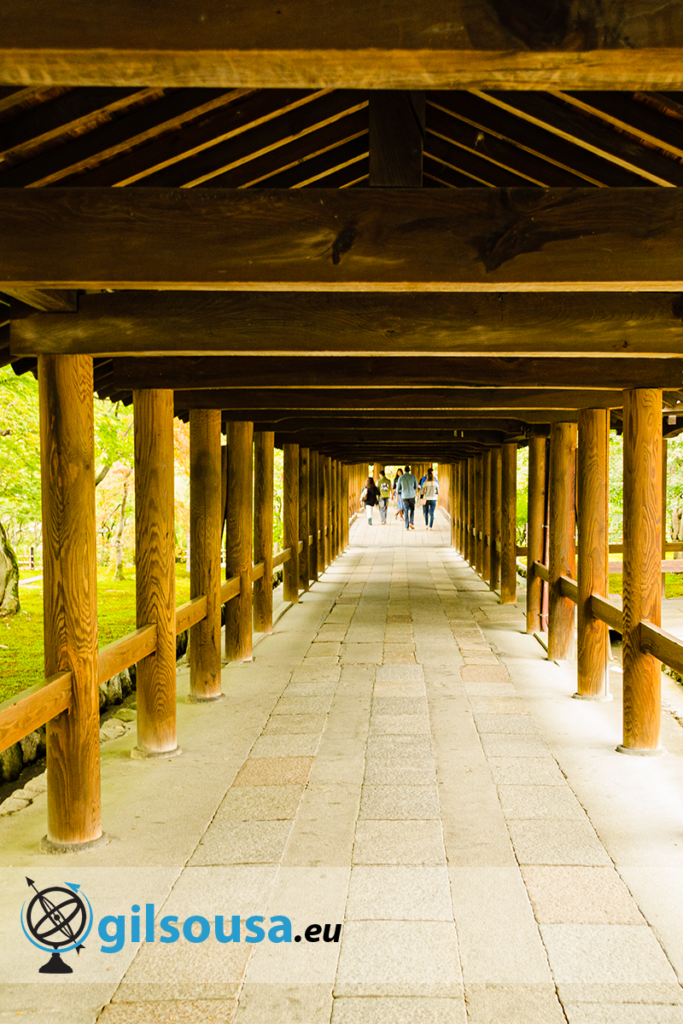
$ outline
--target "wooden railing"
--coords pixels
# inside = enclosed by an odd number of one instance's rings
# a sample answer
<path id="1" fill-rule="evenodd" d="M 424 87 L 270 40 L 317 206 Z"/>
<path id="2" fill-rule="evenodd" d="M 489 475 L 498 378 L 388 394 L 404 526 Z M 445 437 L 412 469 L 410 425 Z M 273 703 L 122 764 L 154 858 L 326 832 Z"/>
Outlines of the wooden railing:
<path id="1" fill-rule="evenodd" d="M 0 704 L 0 753 L 62 712 L 70 710 L 72 703 L 71 672 L 63 672 L 42 681 Z M 155 652 L 157 647 L 157 627 L 153 623 L 141 627 L 98 651 L 98 684 L 104 682 Z M 200 595 L 177 607 L 175 633 L 180 634 L 203 620 L 207 613 L 207 596 Z M 225 604 L 240 595 L 241 577 L 231 577 L 221 583 L 221 604 Z M 280 566 L 292 558 L 293 554 L 291 546 L 273 556 L 273 567 Z M 265 563 L 260 562 L 252 567 L 252 582 L 264 577 Z M 327 535 L 328 530 L 327 526 L 318 531 L 317 540 Z M 298 553 L 304 550 L 304 540 L 298 541 Z M 311 534 L 308 538 L 308 545 L 312 544 L 315 538 Z"/>
<path id="2" fill-rule="evenodd" d="M 644 620 L 639 623 L 638 638 L 640 649 L 654 657 L 677 672 L 683 674 L 683 641 L 653 623 Z M 623 633 L 623 613 L 621 608 L 611 602 L 604 596 L 592 594 L 590 598 L 590 609 L 594 618 L 607 624 L 609 628 L 619 633 Z M 578 583 L 566 576 L 560 576 L 558 580 L 559 592 L 565 597 L 578 604 Z M 533 563 L 532 570 L 536 576 L 549 583 L 550 577 L 548 567 L 537 561 Z M 663 567 L 671 562 L 662 561 Z"/>

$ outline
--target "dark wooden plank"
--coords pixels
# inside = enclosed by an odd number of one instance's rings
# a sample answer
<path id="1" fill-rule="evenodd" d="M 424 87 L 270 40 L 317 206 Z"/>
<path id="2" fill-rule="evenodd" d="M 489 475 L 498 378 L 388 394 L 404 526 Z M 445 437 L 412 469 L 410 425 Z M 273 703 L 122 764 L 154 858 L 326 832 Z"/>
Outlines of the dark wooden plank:
<path id="1" fill-rule="evenodd" d="M 462 146 L 432 130 L 431 125 L 427 132 L 425 142 L 425 155 L 457 173 L 462 173 L 490 187 L 505 188 L 538 186 L 538 181 L 532 181 L 501 163 L 487 158 L 485 150 L 481 154 L 473 148 Z M 457 179 L 451 179 L 449 183 L 457 184 Z M 443 179 L 449 181 L 448 176 Z"/>
<path id="2" fill-rule="evenodd" d="M 283 7 L 236 0 L 227 8 L 218 0 L 206 0 L 198 18 L 196 6 L 184 0 L 160 11 L 125 0 L 101 0 L 94 18 L 87 0 L 75 0 L 65 9 L 46 0 L 7 0 L 4 6 L 0 81 L 19 85 L 69 82 L 73 84 L 256 85 L 273 88 L 284 83 L 308 86 L 314 83 L 380 88 L 526 87 L 673 88 L 682 81 L 683 16 L 677 4 L 663 7 L 652 2 L 587 0 L 580 10 L 565 6 L 553 8 L 549 16 L 539 17 L 536 7 L 440 0 L 398 0 L 369 10 L 360 0 L 334 5 L 295 0 Z"/>
<path id="3" fill-rule="evenodd" d="M 476 358 L 336 357 L 213 357 L 116 360 L 113 365 L 112 385 L 117 388 L 274 388 L 345 387 L 383 389 L 391 387 L 514 387 L 593 388 L 598 380 L 602 389 L 636 387 L 683 387 L 683 361 L 671 359 L 600 358 L 542 359 L 511 358 L 505 359 Z"/>
<path id="4" fill-rule="evenodd" d="M 76 292 L 72 290 L 44 289 L 34 288 L 21 288 L 17 289 L 5 288 L 3 293 L 10 298 L 16 300 L 23 305 L 32 307 L 37 310 L 49 312 L 75 312 L 78 307 L 78 302 Z"/>
<path id="5" fill-rule="evenodd" d="M 262 182 L 254 182 L 260 187 L 279 188 L 310 187 L 327 184 L 330 177 L 342 173 L 354 176 L 360 172 L 358 168 L 364 169 L 368 159 L 368 133 L 366 127 L 363 131 L 352 131 L 352 138 L 339 145 L 330 146 L 322 153 L 300 161 L 293 166 L 268 178 Z M 362 111 L 343 119 L 343 123 L 336 123 L 323 131 L 333 130 L 338 134 L 343 127 L 343 132 L 351 130 L 355 117 L 357 127 L 366 111 Z M 212 184 L 223 184 L 223 178 L 218 178 Z M 318 138 L 310 142 L 317 147 L 320 143 Z M 289 147 L 284 147 L 281 155 L 284 156 Z M 280 150 L 276 155 L 280 158 Z"/>
<path id="6" fill-rule="evenodd" d="M 16 355 L 65 352 L 112 356 L 127 352 L 138 356 L 248 354 L 403 356 L 413 354 L 532 356 L 551 353 L 595 355 L 679 355 L 683 349 L 683 296 L 676 294 L 603 293 L 414 294 L 280 294 L 265 292 L 134 292 L 79 296 L 78 318 L 45 314 L 13 326 L 12 342 Z"/>
<path id="7" fill-rule="evenodd" d="M 422 187 L 422 159 L 425 123 L 425 93 L 413 93 L 403 90 L 376 90 L 370 93 L 369 108 L 369 182 L 370 187 Z"/>
<path id="8" fill-rule="evenodd" d="M 531 408 L 546 409 L 613 408 L 623 405 L 622 392 L 608 391 L 492 388 L 461 389 L 455 388 L 405 389 L 393 388 L 355 391 L 351 388 L 338 390 L 326 389 L 289 389 L 185 390 L 176 390 L 175 395 L 176 408 L 203 408 L 240 409 L 253 412 L 274 408 L 309 409 L 387 410 L 404 409 L 487 409 L 510 410 Z"/>
<path id="9" fill-rule="evenodd" d="M 151 189 L 72 189 L 0 189 L 0 229 L 4 241 L 0 258 L 0 288 L 132 288 L 250 290 L 516 291 L 619 290 L 677 291 L 683 283 L 683 198 L 677 189 L 424 190 L 310 189 L 289 190 Z"/>

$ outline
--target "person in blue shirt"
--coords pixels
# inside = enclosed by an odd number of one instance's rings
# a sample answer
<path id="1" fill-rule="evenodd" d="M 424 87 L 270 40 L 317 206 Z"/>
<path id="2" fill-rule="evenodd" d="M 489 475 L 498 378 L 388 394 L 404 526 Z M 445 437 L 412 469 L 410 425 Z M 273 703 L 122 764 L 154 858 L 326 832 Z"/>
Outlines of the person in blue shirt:
<path id="1" fill-rule="evenodd" d="M 397 497 L 401 497 L 404 515 L 404 524 L 406 529 L 415 529 L 414 522 L 415 501 L 418 484 L 416 477 L 411 473 L 409 465 L 405 465 L 405 471 L 398 481 L 397 486 Z"/>

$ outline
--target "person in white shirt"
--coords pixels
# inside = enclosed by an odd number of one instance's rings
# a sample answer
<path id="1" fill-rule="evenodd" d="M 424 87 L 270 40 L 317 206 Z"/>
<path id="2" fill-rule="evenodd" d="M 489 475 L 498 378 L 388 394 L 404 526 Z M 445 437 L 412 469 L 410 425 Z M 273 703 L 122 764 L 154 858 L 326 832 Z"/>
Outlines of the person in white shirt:
<path id="1" fill-rule="evenodd" d="M 430 530 L 433 529 L 435 510 L 439 491 L 438 482 L 435 478 L 434 472 L 431 467 L 428 471 L 422 487 L 422 494 L 425 499 L 424 512 L 426 528 Z"/>

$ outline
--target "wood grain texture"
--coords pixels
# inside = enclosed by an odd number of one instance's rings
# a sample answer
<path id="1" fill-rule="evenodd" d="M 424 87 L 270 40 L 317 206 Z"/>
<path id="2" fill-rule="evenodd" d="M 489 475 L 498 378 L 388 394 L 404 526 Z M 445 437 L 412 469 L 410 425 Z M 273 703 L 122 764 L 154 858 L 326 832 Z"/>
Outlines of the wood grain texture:
<path id="1" fill-rule="evenodd" d="M 223 581 L 221 585 L 221 603 L 225 604 L 238 598 L 241 592 L 241 576 L 233 576 Z"/>
<path id="2" fill-rule="evenodd" d="M 4 289 L 4 293 L 42 312 L 75 312 L 78 307 L 76 291 L 68 290 L 28 289 Z"/>
<path id="3" fill-rule="evenodd" d="M 340 6 L 294 0 L 286 8 L 237 0 L 227 8 L 216 0 L 204 3 L 200 19 L 195 6 L 184 0 L 160 15 L 156 7 L 102 0 L 95 19 L 86 0 L 77 0 L 64 10 L 44 0 L 10 0 L 5 4 L 0 69 L 0 80 L 10 85 L 148 85 L 172 87 L 205 86 L 274 88 L 285 84 L 305 88 L 322 85 L 380 89 L 453 88 L 531 89 L 568 88 L 676 89 L 683 84 L 680 49 L 683 45 L 683 21 L 678 7 L 631 1 L 556 6 L 545 11 L 493 2 L 474 4 L 433 0 L 419 4 L 401 0 L 371 10 L 358 0 Z"/>
<path id="4" fill-rule="evenodd" d="M 114 356 L 124 353 L 150 357 L 292 356 L 385 357 L 426 353 L 451 356 L 533 358 L 551 353 L 591 356 L 598 354 L 620 357 L 634 354 L 679 356 L 683 346 L 680 295 L 676 293 L 588 292 L 551 293 L 529 292 L 404 294 L 324 292 L 141 292 L 80 294 L 77 317 L 43 313 L 12 324 L 12 351 L 17 355 L 69 353 Z M 611 363 L 602 364 L 602 370 L 609 374 Z"/>
<path id="5" fill-rule="evenodd" d="M 582 410 L 579 415 L 577 461 L 578 562 L 577 650 L 578 694 L 582 696 L 601 697 L 608 693 L 609 634 L 606 625 L 593 616 L 590 604 L 592 593 L 607 598 L 609 594 L 608 560 L 609 508 L 609 419 L 603 410 Z"/>
<path id="6" fill-rule="evenodd" d="M 319 544 L 318 535 L 318 487 L 319 457 L 317 451 L 312 448 L 309 451 L 309 496 L 308 500 L 309 516 L 309 531 L 312 539 L 308 551 L 308 557 L 309 565 L 308 570 L 309 578 L 312 582 L 316 582 L 318 578 L 318 548 Z"/>
<path id="7" fill-rule="evenodd" d="M 176 607 L 176 635 L 186 630 L 191 628 L 206 618 L 207 612 L 207 595 L 200 595 Z"/>
<path id="8" fill-rule="evenodd" d="M 193 626 L 190 635 L 190 693 L 195 700 L 214 700 L 221 695 L 221 603 L 220 599 L 222 510 L 221 505 L 221 427 L 220 412 L 216 410 L 190 410 L 190 577 L 191 597 L 195 599 L 202 595 L 206 597 L 206 617 Z"/>
<path id="9" fill-rule="evenodd" d="M 676 291 L 683 290 L 683 199 L 676 188 L 570 189 L 280 189 L 4 189 L 0 190 L 0 228 L 4 242 L 0 257 L 0 288 L 76 288 L 305 291 Z"/>
<path id="10" fill-rule="evenodd" d="M 659 660 L 640 648 L 640 621 L 646 620 L 657 626 L 661 625 L 661 485 L 662 395 L 657 389 L 626 391 L 624 409 L 624 518 L 623 618 L 624 720 L 623 748 L 655 751 L 659 745 L 661 709 L 661 682 Z"/>
<path id="11" fill-rule="evenodd" d="M 137 747 L 142 753 L 155 755 L 174 751 L 177 747 L 176 724 L 176 657 L 174 479 L 173 394 L 170 390 L 143 390 L 134 393 L 135 503 L 136 569 L 136 618 L 138 629 L 152 623 L 157 626 L 157 643 L 155 652 L 137 663 Z"/>
<path id="12" fill-rule="evenodd" d="M 72 679 L 71 672 L 61 672 L 43 681 L 0 704 L 0 753 L 22 739 L 29 733 L 39 728 L 55 717 L 70 711 L 72 704 Z"/>
<path id="13" fill-rule="evenodd" d="M 535 561 L 532 563 L 533 567 L 533 575 L 545 582 L 550 582 L 550 572 L 548 567 L 539 561 Z"/>
<path id="14" fill-rule="evenodd" d="M 592 595 L 591 600 L 591 611 L 594 616 L 607 624 L 609 628 L 619 633 L 623 633 L 623 616 L 622 609 L 613 604 L 606 598 L 601 597 L 597 595 Z"/>
<path id="15" fill-rule="evenodd" d="M 71 672 L 71 707 L 47 722 L 48 810 L 48 839 L 57 844 L 83 843 L 96 840 L 102 834 L 100 788 L 98 658 L 94 445 L 93 376 L 92 358 L 82 356 L 44 356 L 38 361 L 43 545 L 43 584 L 45 675 L 49 678 L 65 672 Z"/>
<path id="16" fill-rule="evenodd" d="M 419 412 L 426 410 L 527 410 L 576 410 L 587 407 L 621 408 L 623 392 L 615 390 L 590 390 L 511 388 L 481 388 L 435 387 L 419 389 L 407 388 L 365 389 L 341 388 L 337 390 L 330 388 L 250 389 L 228 390 L 224 389 L 176 390 L 175 395 L 176 409 L 215 408 L 223 410 L 244 410 L 265 419 L 271 410 L 350 410 L 360 412 L 377 410 L 395 413 L 396 408 Z"/>
<path id="17" fill-rule="evenodd" d="M 501 543 L 500 564 L 501 582 L 500 586 L 501 604 L 515 603 L 517 598 L 516 530 L 517 524 L 517 444 L 507 443 L 501 446 L 501 501 L 500 534 Z"/>
<path id="18" fill-rule="evenodd" d="M 299 574 L 298 585 L 301 590 L 308 591 L 310 587 L 309 582 L 309 560 L 308 541 L 310 529 L 309 513 L 310 467 L 310 452 L 308 447 L 299 447 L 299 454 L 299 539 L 305 541 L 303 549 L 299 556 L 298 570 Z"/>
<path id="19" fill-rule="evenodd" d="M 576 577 L 575 525 L 576 463 L 577 428 L 575 424 L 557 423 L 551 425 L 550 440 L 549 511 L 549 603 L 548 660 L 572 660 L 574 656 L 574 637 L 575 609 L 573 603 L 561 593 L 558 581 L 560 576 Z"/>
<path id="20" fill-rule="evenodd" d="M 642 651 L 651 655 L 666 665 L 683 674 L 683 644 L 679 638 L 667 632 L 660 627 L 644 620 L 640 625 L 640 642 Z"/>
<path id="21" fill-rule="evenodd" d="M 544 536 L 546 497 L 545 492 L 546 470 L 546 437 L 534 434 L 529 439 L 528 502 L 528 528 L 527 565 L 531 566 L 536 562 L 542 562 L 544 557 Z M 543 581 L 533 572 L 528 572 L 527 577 L 526 610 L 526 633 L 533 633 L 541 630 L 542 593 Z"/>
<path id="22" fill-rule="evenodd" d="M 254 562 L 264 562 L 264 574 L 258 579 L 253 575 L 253 628 L 255 632 L 272 633 L 273 625 L 273 506 L 274 484 L 274 433 L 270 431 L 255 431 L 254 436 Z"/>
<path id="23" fill-rule="evenodd" d="M 577 582 L 565 576 L 560 576 L 558 580 L 558 588 L 561 595 L 576 604 L 578 604 L 579 593 Z"/>
<path id="24" fill-rule="evenodd" d="M 230 661 L 249 661 L 252 657 L 252 506 L 253 484 L 253 423 L 249 421 L 237 421 L 229 423 L 228 446 L 228 484 L 226 550 L 226 577 L 237 576 L 240 580 L 240 592 L 238 597 L 226 606 L 225 629 L 226 659 Z"/>
<path id="25" fill-rule="evenodd" d="M 296 554 L 299 535 L 299 444 L 288 443 L 284 445 L 283 454 L 283 542 L 286 547 L 291 547 Z M 284 566 L 283 595 L 285 601 L 296 603 L 298 599 L 298 586 L 299 578 L 298 557 L 294 557 Z"/>
<path id="26" fill-rule="evenodd" d="M 418 94 L 396 90 L 372 90 L 369 99 L 369 186 L 374 187 L 407 187 L 420 188 L 422 184 L 422 160 L 425 118 L 425 93 Z"/>
<path id="27" fill-rule="evenodd" d="M 155 651 L 157 642 L 157 628 L 154 623 L 140 628 L 98 651 L 98 684 L 102 683 L 135 664 Z M 182 630 L 178 629 L 178 618 L 176 613 L 176 634 L 186 628 L 181 619 Z"/>

